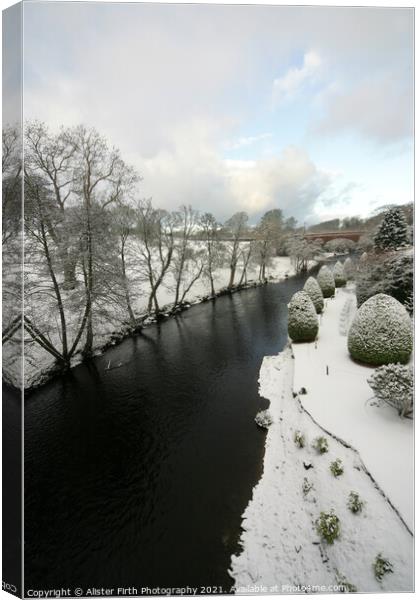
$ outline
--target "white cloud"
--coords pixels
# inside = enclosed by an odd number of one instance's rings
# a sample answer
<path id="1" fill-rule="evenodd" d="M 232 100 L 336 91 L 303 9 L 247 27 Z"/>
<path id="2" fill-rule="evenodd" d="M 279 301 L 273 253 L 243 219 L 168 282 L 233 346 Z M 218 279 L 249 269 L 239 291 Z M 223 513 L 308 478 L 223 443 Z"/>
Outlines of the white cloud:
<path id="1" fill-rule="evenodd" d="M 307 83 L 313 80 L 317 73 L 322 63 L 321 59 L 317 52 L 310 50 L 304 56 L 302 65 L 300 68 L 296 67 L 289 69 L 283 77 L 275 79 L 273 83 L 272 94 L 272 102 L 275 105 L 284 100 L 290 99 Z"/>

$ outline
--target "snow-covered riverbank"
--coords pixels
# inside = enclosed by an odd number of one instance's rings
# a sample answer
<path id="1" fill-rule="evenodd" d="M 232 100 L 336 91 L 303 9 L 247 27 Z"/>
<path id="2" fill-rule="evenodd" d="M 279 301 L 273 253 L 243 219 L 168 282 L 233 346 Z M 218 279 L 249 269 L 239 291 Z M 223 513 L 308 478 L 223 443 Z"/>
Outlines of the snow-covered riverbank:
<path id="1" fill-rule="evenodd" d="M 243 516 L 241 543 L 244 551 L 232 558 L 231 573 L 239 593 L 253 592 L 254 586 L 265 586 L 266 590 L 280 593 L 294 591 L 289 586 L 312 586 L 312 591 L 334 591 L 334 587 L 321 587 L 341 585 L 351 591 L 354 585 L 360 592 L 413 591 L 413 536 L 391 503 L 396 504 L 398 499 L 391 496 L 391 502 L 365 466 L 364 455 L 348 444 L 343 430 L 337 431 L 332 421 L 319 423 L 304 409 L 321 402 L 338 402 L 357 392 L 357 384 L 348 395 L 342 390 L 348 382 L 341 372 L 341 391 L 331 396 L 332 391 L 322 387 L 315 375 L 319 367 L 313 356 L 320 348 L 329 349 L 329 367 L 338 368 L 333 356 L 340 354 L 328 336 L 334 322 L 339 332 L 345 332 L 346 314 L 351 315 L 351 293 L 339 291 L 335 300 L 328 301 L 320 330 L 318 343 L 294 346 L 295 360 L 290 347 L 276 356 L 264 358 L 260 373 L 260 394 L 271 402 L 269 409 L 274 421 L 267 433 L 263 475 L 253 492 L 253 497 Z M 341 526 L 340 537 L 332 545 L 320 540 L 315 523 L 321 512 L 332 511 L 339 517 Z M 379 553 L 393 564 L 393 573 L 387 573 L 380 582 L 375 577 L 373 564 Z M 346 505 L 351 491 L 357 492 L 365 504 L 360 514 L 353 514 Z M 327 439 L 330 450 L 321 456 L 312 446 L 313 440 L 321 436 Z M 335 478 L 330 470 L 330 463 L 340 458 L 345 472 Z M 409 443 L 398 447 L 407 464 L 406 469 L 411 477 Z M 363 387 L 361 380 L 366 373 L 352 371 L 350 358 L 349 378 Z M 295 431 L 302 431 L 306 445 L 300 449 L 294 442 Z M 351 421 L 351 426 L 364 428 L 360 411 L 355 410 L 356 416 Z M 308 388 L 308 394 L 294 397 L 293 391 L 303 387 Z M 379 431 L 383 417 L 382 409 L 378 409 L 376 426 Z M 333 410 L 337 421 L 346 420 L 346 415 Z M 410 484 L 402 493 L 409 497 L 412 489 Z M 396 429 L 400 427 L 398 415 L 393 415 Z M 384 442 L 389 442 L 389 430 L 383 432 Z M 411 436 L 404 422 L 405 436 Z M 356 405 L 366 400 L 355 398 Z M 386 461 L 387 457 L 379 455 L 377 459 Z M 374 470 L 371 459 L 367 468 Z M 324 427 L 339 437 L 328 434 Z M 327 412 L 319 409 L 317 416 Z M 371 454 L 381 450 L 373 447 Z M 357 436 L 349 441 L 357 443 Z"/>
<path id="2" fill-rule="evenodd" d="M 25 362 L 24 375 L 25 385 L 27 389 L 43 384 L 54 372 L 54 358 L 27 335 L 25 339 Z M 94 335 L 93 346 L 94 354 L 99 355 L 108 347 L 117 343 L 133 333 L 132 328 L 124 323 L 124 316 L 116 309 L 114 318 L 97 319 Z M 3 348 L 3 376 L 12 385 L 19 387 L 22 375 L 21 345 L 19 338 L 13 338 Z M 290 276 L 295 275 L 293 265 L 289 257 L 272 257 L 268 274 L 269 282 L 279 282 Z M 174 283 L 169 272 L 158 292 L 158 297 L 162 318 L 172 315 L 174 295 Z M 155 314 L 147 315 L 147 308 L 148 288 L 146 283 L 137 297 L 133 296 L 132 301 L 134 313 L 141 323 L 141 327 L 149 325 L 156 321 Z M 186 296 L 184 308 L 200 303 L 209 296 L 209 282 L 203 277 L 195 282 Z M 223 293 L 229 280 L 229 268 L 220 268 L 215 273 L 215 290 L 217 295 Z M 255 265 L 251 265 L 248 270 L 248 282 L 239 288 L 235 288 L 233 292 L 257 285 L 261 285 L 258 281 L 258 270 Z M 70 339 L 74 338 L 78 325 L 77 315 L 68 314 L 68 332 Z M 83 358 L 80 352 L 76 352 L 72 360 L 72 367 L 82 362 Z M 316 266 L 317 260 L 309 261 L 309 268 Z M 59 339 L 50 335 L 53 342 L 59 346 Z M 62 291 L 63 297 L 73 292 Z"/>

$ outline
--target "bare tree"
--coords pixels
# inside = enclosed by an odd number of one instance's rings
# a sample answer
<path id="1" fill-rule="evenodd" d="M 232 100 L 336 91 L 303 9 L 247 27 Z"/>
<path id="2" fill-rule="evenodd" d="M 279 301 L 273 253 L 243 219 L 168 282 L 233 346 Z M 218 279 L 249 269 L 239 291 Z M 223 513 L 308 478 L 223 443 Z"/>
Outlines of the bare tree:
<path id="1" fill-rule="evenodd" d="M 97 279 L 95 270 L 94 259 L 101 256 L 98 247 L 104 239 L 104 234 L 94 223 L 105 209 L 131 194 L 133 187 L 138 180 L 137 174 L 122 159 L 118 150 L 114 148 L 110 149 L 105 139 L 94 129 L 88 129 L 82 125 L 73 129 L 65 130 L 64 139 L 67 144 L 74 148 L 74 179 L 73 190 L 81 205 L 82 223 L 81 250 L 81 262 L 85 295 L 85 307 L 82 322 L 86 327 L 85 345 L 83 351 L 84 355 L 90 355 L 93 347 L 93 313 L 95 300 L 100 298 L 96 288 Z"/>
<path id="2" fill-rule="evenodd" d="M 127 249 L 129 237 L 133 234 L 136 221 L 136 211 L 130 206 L 118 204 L 112 212 L 112 219 L 113 227 L 117 235 L 119 243 L 119 252 L 121 264 L 121 272 L 126 306 L 131 325 L 136 325 L 136 319 L 132 305 L 130 288 L 131 288 L 127 267 Z"/>
<path id="3" fill-rule="evenodd" d="M 222 245 L 219 238 L 219 225 L 214 216 L 210 213 L 204 213 L 201 217 L 199 223 L 204 238 L 205 250 L 205 260 L 203 273 L 210 283 L 210 291 L 212 296 L 215 296 L 215 289 L 214 285 L 216 269 L 222 266 L 224 258 L 223 246 Z"/>
<path id="4" fill-rule="evenodd" d="M 303 236 L 295 235 L 289 238 L 287 242 L 287 250 L 295 269 L 296 273 L 302 272 L 306 272 L 308 268 L 308 262 L 318 254 L 322 252 L 321 244 L 317 240 L 313 241 L 308 241 Z"/>
<path id="5" fill-rule="evenodd" d="M 27 235 L 25 240 L 26 272 L 25 298 L 27 309 L 25 316 L 25 327 L 35 342 L 52 355 L 61 365 L 69 367 L 71 358 L 75 353 L 80 337 L 83 332 L 84 326 L 80 326 L 73 341 L 69 340 L 68 326 L 63 297 L 58 272 L 62 266 L 55 258 L 55 244 L 49 232 L 51 224 L 56 226 L 62 217 L 55 203 L 45 182 L 39 177 L 25 173 L 25 230 Z M 59 312 L 58 336 L 49 335 L 54 325 L 54 316 L 55 311 Z M 42 307 L 42 311 L 37 309 L 33 315 L 31 310 L 33 298 L 38 299 L 34 304 L 38 307 Z"/>
<path id="6" fill-rule="evenodd" d="M 163 210 L 155 209 L 152 205 L 151 200 L 146 200 L 138 203 L 136 211 L 137 223 L 136 232 L 140 240 L 140 247 L 139 251 L 141 260 L 141 268 L 150 287 L 149 297 L 147 307 L 148 312 L 151 312 L 153 308 L 157 314 L 160 308 L 157 296 L 158 291 L 171 264 L 174 250 L 174 220 L 173 215 Z"/>
<path id="7" fill-rule="evenodd" d="M 281 209 L 273 209 L 264 214 L 256 228 L 256 237 L 257 241 L 255 251 L 258 256 L 259 268 L 259 281 L 266 281 L 267 277 L 266 270 L 271 257 L 278 251 L 283 234 L 284 223 Z"/>
<path id="8" fill-rule="evenodd" d="M 229 234 L 228 252 L 230 273 L 228 287 L 230 290 L 234 284 L 236 271 L 240 255 L 240 248 L 241 238 L 243 237 L 247 230 L 248 215 L 244 212 L 239 212 L 234 214 L 231 218 L 226 221 L 225 227 Z"/>
<path id="9" fill-rule="evenodd" d="M 192 236 L 197 228 L 198 220 L 198 213 L 189 206 L 182 205 L 178 211 L 174 213 L 174 251 L 171 271 L 175 281 L 175 288 L 174 307 L 184 300 L 186 294 L 181 292 L 181 288 L 185 283 L 184 279 L 190 280 L 192 277 L 195 281 L 199 278 L 195 276 L 196 271 L 189 273 L 190 277 L 186 277 L 186 266 L 191 270 L 192 263 L 198 265 L 200 261 L 195 261 L 197 252 L 192 245 Z M 199 267 L 200 276 L 204 266 Z M 187 284 L 190 290 L 192 285 Z"/>
<path id="10" fill-rule="evenodd" d="M 240 246 L 239 255 L 242 268 L 241 275 L 239 282 L 239 286 L 246 285 L 247 283 L 247 273 L 249 265 L 255 255 L 255 248 L 256 246 L 255 241 L 250 241 L 244 243 Z"/>
<path id="11" fill-rule="evenodd" d="M 17 237 L 21 222 L 22 175 L 22 165 L 21 154 L 22 148 L 20 131 L 17 127 L 11 126 L 6 126 L 2 132 L 2 244 L 6 244 L 10 240 Z"/>
<path id="12" fill-rule="evenodd" d="M 76 149 L 74 141 L 68 131 L 63 129 L 56 135 L 51 134 L 46 125 L 35 121 L 28 123 L 25 129 L 25 167 L 27 174 L 38 175 L 42 177 L 45 184 L 49 189 L 58 209 L 62 213 L 58 228 L 47 220 L 46 224 L 49 234 L 53 239 L 61 256 L 64 276 L 63 286 L 67 289 L 73 289 L 76 285 L 76 266 L 78 258 L 77 248 L 74 242 L 74 234 L 66 220 L 66 209 L 72 198 L 73 185 L 75 184 L 75 160 Z"/>

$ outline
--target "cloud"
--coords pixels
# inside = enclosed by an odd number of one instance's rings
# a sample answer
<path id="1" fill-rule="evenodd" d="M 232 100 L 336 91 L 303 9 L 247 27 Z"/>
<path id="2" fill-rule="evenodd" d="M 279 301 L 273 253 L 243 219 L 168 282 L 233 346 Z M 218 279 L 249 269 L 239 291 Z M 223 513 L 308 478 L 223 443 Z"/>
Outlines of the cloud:
<path id="1" fill-rule="evenodd" d="M 304 150 L 293 146 L 285 148 L 278 156 L 257 160 L 222 160 L 216 148 L 210 143 L 193 143 L 197 138 L 190 131 L 178 132 L 176 146 L 171 150 L 163 150 L 154 157 L 143 161 L 142 173 L 144 177 L 142 189 L 145 196 L 153 195 L 155 205 L 170 209 L 183 204 L 190 204 L 196 208 L 213 212 L 219 220 L 224 221 L 236 211 L 246 211 L 254 222 L 267 210 L 277 207 L 282 209 L 288 216 L 293 216 L 302 221 L 312 214 L 315 205 L 319 197 L 328 190 L 332 180 L 332 176 L 316 166 Z"/>
<path id="2" fill-rule="evenodd" d="M 262 211 L 278 206 L 302 220 L 315 213 L 323 193 L 325 197 L 335 176 L 332 169 L 348 173 L 342 177 L 362 179 L 377 161 L 368 145 L 357 142 L 357 161 L 348 140 L 341 146 L 342 134 L 359 132 L 368 139 L 393 140 L 409 129 L 408 118 L 412 80 L 413 16 L 410 10 L 372 8 L 200 5 L 173 5 L 117 3 L 25 3 L 25 116 L 47 121 L 53 126 L 82 123 L 98 128 L 143 175 L 141 194 L 153 197 L 156 205 L 172 209 L 184 203 L 213 212 L 222 220 L 237 210 L 248 210 L 255 219 Z M 382 162 L 372 178 L 371 190 L 383 189 Z M 267 104 L 272 97 L 277 105 L 292 98 L 302 102 L 289 102 L 285 110 L 269 111 Z M 325 146 L 320 135 L 337 136 L 339 140 Z M 355 199 L 350 191 L 347 212 L 352 213 Z M 237 160 L 225 161 L 232 149 Z M 320 92 L 321 84 L 325 90 L 314 103 L 314 94 Z M 365 175 L 356 172 L 362 162 Z M 402 174 L 406 166 L 397 166 Z"/>
<path id="3" fill-rule="evenodd" d="M 386 77 L 363 80 L 348 91 L 332 91 L 326 98 L 326 114 L 312 129 L 319 134 L 357 133 L 381 143 L 394 143 L 413 135 L 413 100 L 411 90 L 391 74 Z"/>
<path id="4" fill-rule="evenodd" d="M 311 50 L 305 53 L 302 66 L 300 68 L 296 67 L 290 68 L 283 77 L 274 80 L 272 90 L 272 101 L 275 106 L 281 101 L 290 99 L 307 83 L 313 81 L 322 63 L 321 59 L 317 52 Z"/>

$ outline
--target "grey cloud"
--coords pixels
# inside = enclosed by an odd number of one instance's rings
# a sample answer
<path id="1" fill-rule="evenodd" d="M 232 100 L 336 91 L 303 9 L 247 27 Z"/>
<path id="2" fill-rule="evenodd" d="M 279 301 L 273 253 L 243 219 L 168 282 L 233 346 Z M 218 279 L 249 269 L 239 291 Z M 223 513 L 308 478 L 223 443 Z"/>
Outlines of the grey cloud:
<path id="1" fill-rule="evenodd" d="M 327 101 L 325 117 L 314 127 L 315 131 L 321 134 L 348 132 L 357 132 L 368 138 L 371 138 L 381 143 L 395 142 L 413 135 L 413 97 L 410 89 L 390 75 L 386 78 L 376 79 L 367 79 L 345 92 L 331 94 Z"/>

